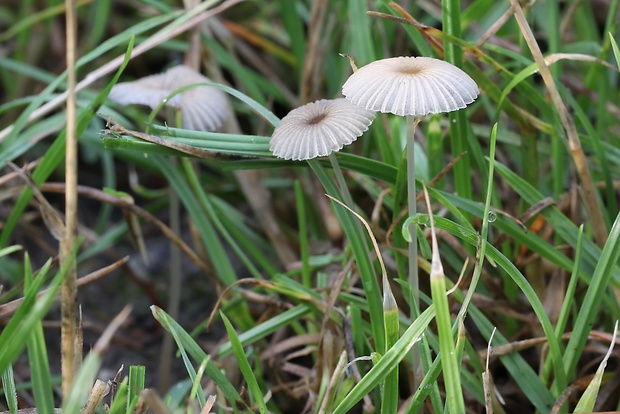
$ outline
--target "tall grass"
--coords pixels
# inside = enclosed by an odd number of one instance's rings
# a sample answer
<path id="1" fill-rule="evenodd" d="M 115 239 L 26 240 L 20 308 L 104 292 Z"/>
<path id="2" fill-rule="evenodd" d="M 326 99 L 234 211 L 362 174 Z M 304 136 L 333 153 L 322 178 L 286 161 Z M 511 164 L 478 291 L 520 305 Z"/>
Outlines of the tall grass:
<path id="1" fill-rule="evenodd" d="M 80 153 L 79 195 L 91 197 L 100 210 L 81 208 L 76 217 L 86 241 L 72 250 L 79 275 L 113 262 L 131 236 L 143 237 L 147 245 L 162 232 L 201 270 L 194 280 L 183 274 L 179 315 L 174 319 L 158 305 L 151 306 L 154 322 L 172 334 L 184 371 L 172 389 L 142 390 L 159 363 L 121 373 L 111 411 L 137 412 L 146 405 L 159 412 L 178 410 L 339 413 L 354 412 L 481 412 L 486 405 L 496 412 L 571 412 L 577 407 L 605 411 L 620 410 L 614 381 L 603 375 L 604 363 L 586 393 L 597 363 L 605 357 L 620 310 L 618 182 L 620 159 L 617 29 L 618 0 L 606 3 L 604 16 L 592 2 L 535 3 L 520 11 L 516 2 L 443 0 L 440 8 L 431 2 L 340 1 L 210 2 L 188 11 L 172 1 L 154 0 L 117 11 L 113 1 L 79 2 L 77 131 Z M 352 68 L 340 53 L 350 55 L 360 66 L 376 59 L 401 55 L 434 56 L 458 65 L 475 79 L 482 92 L 476 103 L 451 115 L 430 117 L 417 125 L 416 177 L 428 187 L 430 210 L 407 217 L 406 120 L 379 115 L 367 133 L 330 159 L 294 162 L 275 159 L 269 152 L 269 137 L 282 116 L 307 99 L 337 97 Z M 38 411 L 50 412 L 58 405 L 55 338 L 42 327 L 57 315 L 49 310 L 69 267 L 52 267 L 58 247 L 50 238 L 27 184 L 7 168 L 1 178 L 3 202 L 0 242 L 0 369 L 7 410 L 15 411 L 18 400 L 33 401 Z M 33 47 L 57 32 L 63 12 L 59 5 L 26 1 L 0 7 L 0 20 L 7 28 L 0 37 L 5 56 L 0 62 L 0 164 L 33 162 L 32 178 L 43 190 L 54 188 L 65 154 L 65 94 L 67 83 L 63 49 Z M 105 98 L 115 83 L 157 72 L 181 60 L 190 48 L 186 33 L 194 24 L 201 29 L 202 69 L 229 96 L 238 128 L 206 133 L 170 127 L 140 107 L 120 107 Z M 109 298 L 84 297 L 86 321 L 112 326 L 85 360 L 65 400 L 64 410 L 76 413 L 85 402 L 109 345 L 122 355 L 128 350 L 108 340 L 121 321 L 93 320 L 101 309 L 135 300 L 124 295 L 128 282 L 112 274 L 106 276 L 117 293 Z M 157 189 L 172 187 L 181 203 L 182 231 L 177 235 L 155 217 L 169 214 L 169 198 Z M 256 210 L 253 189 L 239 182 L 239 170 L 256 170 L 256 180 L 271 196 Z M 379 254 L 369 249 L 371 238 L 348 209 L 324 196 L 342 200 L 351 196 L 347 206 L 364 217 L 377 241 Z M 282 264 L 282 246 L 270 242 L 276 233 L 299 258 Z M 148 300 L 165 303 L 166 284 L 158 279 Z M 418 257 L 408 257 L 409 225 L 417 229 Z M 409 261 L 419 268 L 419 293 L 408 284 Z M 139 320 L 132 328 L 162 340 L 150 322 Z M 260 211 L 275 216 L 275 228 L 264 229 Z M 219 301 L 195 300 L 194 292 L 203 297 L 216 293 Z M 387 287 L 391 287 L 395 301 L 384 307 Z M 386 265 L 387 284 L 383 282 L 378 254 Z M 419 294 L 420 313 L 412 306 Z M 608 372 L 618 369 L 609 361 Z"/>

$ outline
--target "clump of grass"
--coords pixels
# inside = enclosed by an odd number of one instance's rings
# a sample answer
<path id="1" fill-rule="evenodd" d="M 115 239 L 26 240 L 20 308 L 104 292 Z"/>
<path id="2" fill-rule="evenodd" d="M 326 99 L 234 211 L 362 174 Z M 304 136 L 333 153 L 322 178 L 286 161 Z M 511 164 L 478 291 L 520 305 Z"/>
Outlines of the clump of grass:
<path id="1" fill-rule="evenodd" d="M 147 406 L 159 413 L 177 410 L 342 413 L 353 411 L 412 412 L 514 411 L 618 410 L 620 401 L 611 390 L 616 384 L 601 372 L 617 369 L 611 361 L 595 373 L 592 362 L 606 357 L 620 313 L 619 225 L 615 177 L 619 173 L 616 16 L 619 1 L 610 2 L 602 18 L 588 1 L 563 9 L 554 2 L 527 5 L 443 0 L 441 8 L 380 2 L 367 2 L 279 1 L 262 4 L 234 1 L 202 3 L 197 9 L 181 10 L 171 1 L 155 1 L 118 15 L 110 1 L 79 4 L 80 32 L 78 37 L 77 132 L 80 154 L 77 195 L 93 199 L 74 216 L 85 241 L 70 251 L 79 275 L 91 271 L 106 278 L 95 282 L 105 295 L 82 297 L 86 337 L 92 326 L 112 326 L 83 361 L 65 398 L 64 412 L 76 412 L 84 405 L 109 347 L 128 360 L 130 348 L 108 340 L 121 323 L 104 317 L 132 302 L 138 315 L 147 300 L 160 330 L 136 316 L 131 327 L 156 344 L 164 329 L 172 335 L 181 361 L 170 372 L 177 383 L 170 389 L 148 390 L 159 361 L 150 361 L 145 371 L 129 361 L 129 378 L 99 378 L 120 382 L 114 399 L 104 399 L 112 412 L 141 412 Z M 31 1 L 0 10 L 5 56 L 0 62 L 0 164 L 15 163 L 31 173 L 3 170 L 0 180 L 4 202 L 0 240 L 0 368 L 7 410 L 15 411 L 20 401 L 47 413 L 60 406 L 55 333 L 42 328 L 58 317 L 51 304 L 67 272 L 67 262 L 56 265 L 57 243 L 48 233 L 36 203 L 63 210 L 52 192 L 68 192 L 68 183 L 55 183 L 65 154 L 67 73 L 62 73 L 65 49 L 36 50 L 42 38 L 52 38 L 60 26 L 62 9 L 52 5 L 33 14 Z M 474 78 L 482 93 L 473 105 L 448 117 L 430 116 L 416 127 L 415 174 L 428 188 L 428 213 L 411 216 L 407 164 L 403 151 L 408 139 L 406 120 L 378 116 L 366 133 L 337 154 L 300 163 L 277 159 L 268 151 L 271 133 L 284 114 L 310 100 L 337 98 L 352 68 L 338 53 L 350 54 L 360 66 L 385 57 L 411 55 L 444 58 Z M 122 108 L 105 99 L 113 84 L 163 71 L 190 48 L 185 32 L 197 26 L 205 49 L 200 68 L 231 99 L 232 122 L 217 132 L 190 131 L 150 118 L 142 107 Z M 153 269 L 120 260 L 127 254 L 141 256 L 126 240 L 141 233 L 147 250 L 159 236 L 172 241 L 189 260 L 181 265 L 181 307 L 174 319 L 163 308 L 168 291 Z M 175 232 L 163 223 L 173 205 L 160 188 L 172 187 L 181 203 L 181 230 Z M 408 283 L 409 262 L 419 266 L 419 315 L 413 308 L 416 294 Z M 324 194 L 342 200 L 368 224 L 377 245 L 346 208 L 330 201 Z M 419 252 L 408 258 L 407 238 L 418 238 Z M 237 173 L 252 169 L 252 186 Z M 100 404 L 102 392 L 97 391 L 89 410 Z M 263 209 L 272 219 L 260 220 L 259 198 Z M 128 298 L 135 284 L 139 294 Z M 181 163 L 164 156 L 183 157 Z"/>

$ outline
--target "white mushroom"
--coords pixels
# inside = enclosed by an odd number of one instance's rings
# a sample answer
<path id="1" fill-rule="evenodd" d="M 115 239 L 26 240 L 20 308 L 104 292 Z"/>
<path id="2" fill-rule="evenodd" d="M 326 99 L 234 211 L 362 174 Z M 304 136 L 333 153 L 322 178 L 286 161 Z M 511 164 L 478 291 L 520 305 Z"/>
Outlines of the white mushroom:
<path id="1" fill-rule="evenodd" d="M 328 155 L 343 148 L 354 141 L 366 131 L 374 119 L 375 113 L 355 105 L 343 98 L 332 100 L 321 100 L 304 105 L 293 110 L 286 115 L 275 129 L 270 142 L 270 149 L 276 157 L 293 160 L 305 160 Z"/>
<path id="2" fill-rule="evenodd" d="M 417 118 L 430 114 L 453 111 L 464 108 L 475 100 L 479 93 L 478 87 L 474 80 L 462 70 L 445 61 L 426 57 L 394 57 L 373 62 L 359 69 L 352 74 L 343 86 L 343 95 L 353 103 L 366 109 L 406 116 L 412 131 L 407 138 L 408 211 L 410 217 L 416 215 L 416 200 L 414 135 Z M 409 245 L 409 282 L 414 293 L 415 302 L 418 303 L 417 242 L 415 231 L 410 227 L 412 241 Z"/>
<path id="3" fill-rule="evenodd" d="M 343 95 L 353 103 L 367 109 L 404 116 L 406 115 L 421 116 L 434 113 L 449 112 L 464 108 L 475 100 L 479 93 L 478 87 L 472 78 L 459 68 L 445 61 L 427 57 L 397 57 L 375 61 L 361 68 L 348 78 L 343 87 Z"/>
<path id="4" fill-rule="evenodd" d="M 145 77 L 132 82 L 117 83 L 112 89 L 109 95 L 110 99 L 124 105 L 131 104 L 145 105 L 154 108 L 161 104 L 168 96 L 179 89 L 190 85 L 211 82 L 211 80 L 187 66 L 178 65 L 162 73 Z M 165 103 L 168 106 L 181 109 L 182 126 L 187 129 L 206 131 L 214 131 L 220 128 L 230 112 L 225 94 L 218 88 L 207 86 L 198 86 L 186 90 L 174 96 Z"/>

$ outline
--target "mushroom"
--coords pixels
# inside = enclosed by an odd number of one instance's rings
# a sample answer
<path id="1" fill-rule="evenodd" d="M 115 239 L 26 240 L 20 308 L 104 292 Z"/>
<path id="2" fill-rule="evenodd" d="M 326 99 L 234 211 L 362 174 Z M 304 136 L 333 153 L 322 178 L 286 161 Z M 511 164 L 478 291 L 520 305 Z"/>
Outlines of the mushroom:
<path id="1" fill-rule="evenodd" d="M 475 100 L 479 93 L 478 86 L 472 78 L 459 68 L 447 62 L 437 59 L 426 57 L 396 57 L 375 61 L 361 68 L 351 75 L 343 86 L 343 95 L 353 103 L 370 110 L 399 115 L 420 117 L 425 115 L 453 111 L 464 108 Z"/>
<path id="2" fill-rule="evenodd" d="M 180 65 L 171 68 L 164 73 L 148 76 L 132 82 L 117 83 L 108 94 L 110 99 L 123 105 L 134 104 L 146 105 L 153 109 L 164 103 L 169 107 L 180 109 L 183 128 L 194 130 L 215 131 L 221 127 L 229 113 L 229 109 L 226 96 L 221 90 L 214 87 L 202 85 L 187 89 L 169 98 L 174 92 L 191 85 L 211 82 L 211 80 L 185 65 Z"/>
<path id="3" fill-rule="evenodd" d="M 276 157 L 292 160 L 306 160 L 329 155 L 341 149 L 354 141 L 366 131 L 374 119 L 375 115 L 373 111 L 364 109 L 342 98 L 332 100 L 324 99 L 307 104 L 292 110 L 283 118 L 275 129 L 270 142 L 270 149 Z"/>
<path id="4" fill-rule="evenodd" d="M 409 216 L 416 215 L 416 201 L 414 135 L 416 125 L 424 115 L 458 110 L 464 108 L 475 100 L 479 93 L 478 86 L 472 78 L 459 68 L 447 62 L 438 59 L 426 57 L 395 57 L 376 61 L 360 68 L 351 75 L 342 87 L 343 95 L 353 103 L 366 109 L 399 115 L 407 117 L 408 126 L 411 130 L 407 137 L 408 207 Z M 410 261 L 409 268 L 409 280 L 415 293 L 418 289 L 417 266 L 417 247 L 415 233 L 409 246 Z"/>

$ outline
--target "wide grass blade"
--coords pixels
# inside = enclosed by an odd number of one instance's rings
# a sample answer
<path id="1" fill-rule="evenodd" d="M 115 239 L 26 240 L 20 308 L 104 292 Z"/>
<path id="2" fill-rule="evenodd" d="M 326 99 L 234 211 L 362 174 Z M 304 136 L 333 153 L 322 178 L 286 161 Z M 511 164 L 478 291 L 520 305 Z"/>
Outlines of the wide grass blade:
<path id="1" fill-rule="evenodd" d="M 145 386 L 146 368 L 141 365 L 132 365 L 129 370 L 128 393 L 126 408 L 126 413 L 129 414 L 133 413 L 137 403 L 140 396 L 141 391 L 144 390 Z"/>

